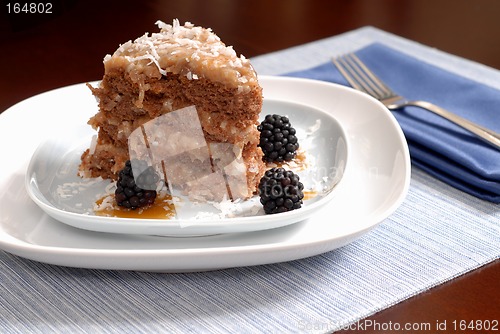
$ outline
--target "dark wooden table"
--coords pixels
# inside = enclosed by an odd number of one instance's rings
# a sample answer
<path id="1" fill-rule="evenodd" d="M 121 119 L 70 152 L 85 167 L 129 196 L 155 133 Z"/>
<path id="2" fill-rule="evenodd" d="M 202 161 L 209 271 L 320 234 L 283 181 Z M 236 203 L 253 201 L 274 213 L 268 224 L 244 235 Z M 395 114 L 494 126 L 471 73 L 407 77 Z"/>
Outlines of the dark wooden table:
<path id="1" fill-rule="evenodd" d="M 30 96 L 58 87 L 99 79 L 103 75 L 102 56 L 114 51 L 119 44 L 156 29 L 154 22 L 158 19 L 169 22 L 174 18 L 212 28 L 226 44 L 233 45 L 238 53 L 251 57 L 335 35 L 364 26 L 370 25 L 465 58 L 473 60 L 500 70 L 500 0 L 384 0 L 380 1 L 364 0 L 188 0 L 106 1 L 56 0 L 52 2 L 52 13 L 38 14 L 13 13 L 13 1 L 2 1 L 0 13 L 0 111 Z M 481 331 L 454 331 L 449 324 L 453 321 L 500 319 L 500 261 L 496 261 L 371 316 L 368 320 L 381 323 L 433 323 L 447 321 L 449 333 L 476 333 Z M 379 333 L 372 328 L 361 328 L 343 332 Z"/>

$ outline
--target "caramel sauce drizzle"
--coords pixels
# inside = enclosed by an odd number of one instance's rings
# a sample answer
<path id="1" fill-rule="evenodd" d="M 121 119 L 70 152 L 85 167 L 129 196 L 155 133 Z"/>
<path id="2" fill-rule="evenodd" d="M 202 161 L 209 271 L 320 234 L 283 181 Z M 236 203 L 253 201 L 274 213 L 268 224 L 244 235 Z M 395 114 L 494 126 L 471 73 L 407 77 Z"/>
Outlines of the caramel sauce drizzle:
<path id="1" fill-rule="evenodd" d="M 317 191 L 313 190 L 304 190 L 303 192 L 304 196 L 303 200 L 308 200 L 313 198 L 317 196 L 318 195 Z"/>
<path id="2" fill-rule="evenodd" d="M 101 216 L 123 218 L 148 219 L 170 219 L 175 218 L 176 214 L 175 207 L 172 201 L 172 197 L 168 194 L 157 197 L 155 201 L 152 205 L 134 210 L 121 207 L 117 205 L 114 198 L 114 193 L 101 198 L 96 201 L 97 209 L 94 211 L 96 215 Z M 111 202 L 111 206 L 106 205 L 105 207 L 100 207 L 107 198 Z"/>
<path id="3" fill-rule="evenodd" d="M 296 156 L 293 160 L 289 161 L 277 162 L 270 162 L 266 163 L 266 167 L 269 169 L 275 167 L 287 168 L 292 169 L 295 171 L 301 171 L 306 169 L 310 166 L 307 160 L 306 154 L 303 150 L 299 149 Z"/>

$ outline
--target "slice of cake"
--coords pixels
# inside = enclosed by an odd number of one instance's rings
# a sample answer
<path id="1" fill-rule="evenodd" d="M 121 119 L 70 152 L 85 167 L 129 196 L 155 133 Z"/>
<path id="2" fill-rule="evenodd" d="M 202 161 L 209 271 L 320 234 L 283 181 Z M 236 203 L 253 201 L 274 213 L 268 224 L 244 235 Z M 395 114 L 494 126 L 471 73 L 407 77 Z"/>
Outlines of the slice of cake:
<path id="1" fill-rule="evenodd" d="M 245 187 L 230 195 L 235 198 L 248 198 L 257 190 L 258 183 L 265 169 L 259 144 L 258 119 L 262 106 L 262 90 L 258 83 L 257 76 L 249 61 L 243 56 L 238 57 L 233 48 L 224 44 L 211 30 L 196 26 L 188 22 L 182 25 L 175 19 L 171 25 L 158 21 L 159 33 L 147 34 L 121 45 L 115 53 L 104 58 L 105 74 L 98 87 L 89 87 L 99 102 L 99 112 L 87 122 L 99 132 L 90 148 L 83 153 L 79 174 L 84 177 L 101 177 L 116 180 L 118 173 L 129 158 L 129 136 L 136 130 L 167 114 L 178 111 L 181 119 L 183 110 L 195 110 L 197 114 L 196 120 L 192 120 L 192 115 L 186 112 L 192 122 L 199 122 L 207 147 L 230 147 L 231 155 L 240 162 L 238 169 L 244 168 Z M 211 166 L 228 158 L 214 159 L 219 153 L 209 151 Z M 181 134 L 183 141 L 192 139 L 189 133 Z M 159 131 L 172 132 L 171 125 Z M 191 156 L 194 168 L 197 157 Z M 162 169 L 176 168 L 168 165 Z M 234 165 L 232 160 L 227 165 Z"/>

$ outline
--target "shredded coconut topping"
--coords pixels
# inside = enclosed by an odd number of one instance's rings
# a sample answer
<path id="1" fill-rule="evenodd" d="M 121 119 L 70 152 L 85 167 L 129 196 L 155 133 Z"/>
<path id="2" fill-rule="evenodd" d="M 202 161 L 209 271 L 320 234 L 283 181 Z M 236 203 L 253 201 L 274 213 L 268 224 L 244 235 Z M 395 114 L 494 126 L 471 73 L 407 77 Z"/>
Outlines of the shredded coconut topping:
<path id="1" fill-rule="evenodd" d="M 178 20 L 174 19 L 172 25 L 157 20 L 156 25 L 160 28 L 160 32 L 151 34 L 147 33 L 133 41 L 129 41 L 121 45 L 112 56 L 108 55 L 104 58 L 105 68 L 124 67 L 129 72 L 138 74 L 143 73 L 151 77 L 167 76 L 169 73 L 178 74 L 190 80 L 197 80 L 201 78 L 205 78 L 237 87 L 239 92 L 247 92 L 251 86 L 257 84 L 257 77 L 248 59 L 242 55 L 238 57 L 232 46 L 226 46 L 210 28 L 196 26 L 188 22 L 181 26 Z"/>

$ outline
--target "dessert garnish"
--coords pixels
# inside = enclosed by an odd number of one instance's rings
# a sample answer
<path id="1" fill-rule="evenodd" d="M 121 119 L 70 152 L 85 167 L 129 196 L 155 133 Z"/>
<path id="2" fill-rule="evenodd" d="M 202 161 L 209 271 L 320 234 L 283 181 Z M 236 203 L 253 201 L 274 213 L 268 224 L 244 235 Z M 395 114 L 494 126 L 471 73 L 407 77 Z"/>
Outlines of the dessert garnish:
<path id="1" fill-rule="evenodd" d="M 115 196 L 116 202 L 118 206 L 133 210 L 153 204 L 157 195 L 156 189 L 160 178 L 152 167 L 139 160 L 127 160 L 123 169 L 119 172 L 119 176 L 116 185 Z M 134 178 L 134 172 L 139 175 Z"/>
<path id="2" fill-rule="evenodd" d="M 292 126 L 288 118 L 288 117 L 275 114 L 266 116 L 257 128 L 260 132 L 260 139 L 259 146 L 262 150 L 264 154 L 263 161 L 270 162 L 276 162 L 291 161 L 296 156 L 299 145 L 296 135 L 296 130 Z"/>
<path id="3" fill-rule="evenodd" d="M 276 167 L 266 171 L 264 175 L 261 179 L 258 187 L 259 189 L 260 201 L 264 208 L 265 214 L 272 214 L 285 212 L 300 208 L 304 197 L 303 191 L 304 187 L 300 180 L 299 176 L 293 172 L 280 167 Z"/>

